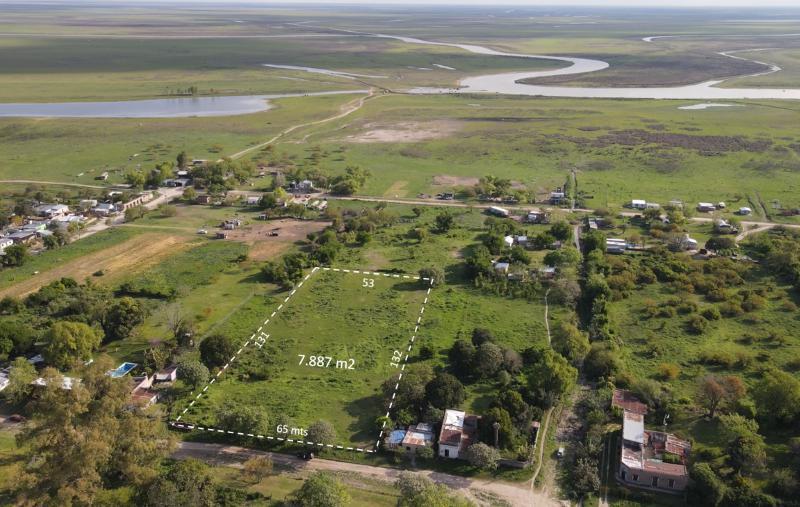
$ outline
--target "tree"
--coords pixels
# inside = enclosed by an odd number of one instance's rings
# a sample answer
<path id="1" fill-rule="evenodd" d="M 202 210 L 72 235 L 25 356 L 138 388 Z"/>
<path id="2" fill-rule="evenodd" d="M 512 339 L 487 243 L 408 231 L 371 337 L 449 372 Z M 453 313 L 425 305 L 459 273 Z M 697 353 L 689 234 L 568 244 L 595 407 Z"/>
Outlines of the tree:
<path id="1" fill-rule="evenodd" d="M 267 432 L 270 426 L 267 414 L 260 407 L 243 405 L 228 401 L 223 404 L 216 414 L 216 422 L 218 427 L 227 430 L 245 433 L 255 433 L 262 434 Z"/>
<path id="2" fill-rule="evenodd" d="M 474 505 L 462 497 L 453 495 L 448 487 L 442 484 L 436 484 L 428 478 L 416 473 L 404 471 L 400 473 L 395 485 L 400 490 L 400 497 L 398 501 L 398 507 L 468 507 Z"/>
<path id="3" fill-rule="evenodd" d="M 488 443 L 495 445 L 494 424 L 499 424 L 498 435 L 498 443 L 499 447 L 507 449 L 515 447 L 517 443 L 517 433 L 510 414 L 505 408 L 496 406 L 486 411 L 483 415 L 479 427 L 481 440 Z"/>
<path id="4" fill-rule="evenodd" d="M 495 338 L 490 330 L 483 328 L 474 328 L 472 332 L 471 339 L 473 345 L 478 347 L 484 343 L 489 342 L 494 342 Z"/>
<path id="5" fill-rule="evenodd" d="M 552 344 L 553 348 L 569 360 L 573 365 L 577 365 L 581 363 L 588 353 L 590 349 L 590 343 L 587 335 L 579 330 L 575 325 L 567 322 L 561 322 L 553 329 Z"/>
<path id="6" fill-rule="evenodd" d="M 485 342 L 480 345 L 477 350 L 474 357 L 474 364 L 477 371 L 483 378 L 490 378 L 496 375 L 502 366 L 503 360 L 503 350 L 498 346 L 490 342 Z"/>
<path id="7" fill-rule="evenodd" d="M 115 366 L 109 356 L 100 356 L 90 365 L 76 373 L 82 382 L 74 382 L 70 391 L 62 388 L 63 377 L 53 368 L 46 368 L 42 374 L 45 386 L 37 389 L 37 394 L 31 405 L 32 416 L 18 438 L 19 444 L 28 448 L 30 457 L 16 483 L 17 502 L 27 505 L 92 505 L 97 494 L 107 489 L 127 485 L 138 489 L 154 480 L 161 460 L 171 452 L 175 441 L 160 419 L 131 401 L 129 384 L 110 377 L 106 372 Z"/>
<path id="8" fill-rule="evenodd" d="M 762 436 L 754 433 L 740 435 L 734 438 L 728 445 L 726 450 L 729 457 L 729 461 L 734 470 L 741 473 L 750 474 L 761 471 L 764 467 L 766 463 L 766 447 Z"/>
<path id="9" fill-rule="evenodd" d="M 187 151 L 182 151 L 177 155 L 176 160 L 178 168 L 183 169 L 185 169 L 187 165 L 188 160 L 188 156 L 186 152 Z"/>
<path id="10" fill-rule="evenodd" d="M 549 406 L 553 404 L 572 388 L 577 379 L 577 370 L 567 362 L 564 357 L 550 349 L 544 349 L 539 354 L 538 360 L 532 366 L 528 381 L 530 388 L 543 403 Z"/>
<path id="11" fill-rule="evenodd" d="M 266 455 L 267 456 L 255 456 L 249 459 L 244 463 L 242 471 L 245 476 L 251 481 L 257 483 L 259 482 L 272 473 L 273 469 L 273 462 L 270 456 Z"/>
<path id="12" fill-rule="evenodd" d="M 26 246 L 22 244 L 16 244 L 7 247 L 4 251 L 4 255 L 2 257 L 2 265 L 9 267 L 18 267 L 24 265 L 30 257 L 30 255 Z"/>
<path id="13" fill-rule="evenodd" d="M 466 449 L 464 457 L 470 464 L 480 469 L 493 470 L 497 468 L 497 463 L 500 458 L 500 454 L 498 450 L 481 442 L 473 444 Z"/>
<path id="14" fill-rule="evenodd" d="M 733 376 L 717 377 L 719 376 L 709 375 L 700 380 L 696 395 L 696 399 L 699 404 L 708 410 L 708 417 L 713 419 L 718 408 L 722 405 L 728 403 L 733 403 L 744 395 L 746 389 L 740 378 Z"/>
<path id="15" fill-rule="evenodd" d="M 132 187 L 141 189 L 144 185 L 146 181 L 146 175 L 140 171 L 130 171 L 125 174 L 124 180 L 127 184 L 132 186 Z"/>
<path id="16" fill-rule="evenodd" d="M 351 498 L 345 486 L 336 477 L 329 473 L 318 471 L 309 476 L 300 488 L 292 494 L 293 500 L 303 507 L 343 507 L 350 504 Z"/>
<path id="17" fill-rule="evenodd" d="M 336 432 L 332 424 L 322 419 L 311 424 L 308 428 L 307 440 L 315 443 L 316 444 L 333 444 L 337 438 Z"/>
<path id="18" fill-rule="evenodd" d="M 130 297 L 123 297 L 115 300 L 107 309 L 102 321 L 102 326 L 107 340 L 120 340 L 129 337 L 134 328 L 143 322 L 145 317 L 145 313 L 142 307 L 137 301 Z"/>
<path id="19" fill-rule="evenodd" d="M 431 267 L 423 268 L 418 271 L 420 278 L 424 280 L 426 278 L 430 280 L 425 284 L 429 283 L 431 286 L 436 287 L 444 285 L 445 279 L 444 271 L 439 267 L 435 267 Z"/>
<path id="20" fill-rule="evenodd" d="M 162 204 L 158 206 L 158 210 L 160 217 L 165 218 L 175 217 L 178 212 L 177 208 L 173 205 L 167 204 Z"/>
<path id="21" fill-rule="evenodd" d="M 4 318 L 0 323 L 0 360 L 6 360 L 14 355 L 20 355 L 24 354 L 30 350 L 37 338 L 37 332 L 32 325 L 21 318 Z"/>
<path id="22" fill-rule="evenodd" d="M 232 358 L 236 351 L 236 346 L 233 341 L 229 336 L 221 334 L 213 334 L 202 341 L 199 348 L 202 362 L 210 369 L 224 365 Z"/>
<path id="23" fill-rule="evenodd" d="M 182 379 L 185 384 L 195 390 L 199 387 L 204 385 L 208 382 L 210 375 L 208 368 L 201 362 L 186 356 L 179 359 L 177 363 L 178 368 L 177 373 L 178 378 Z"/>
<path id="24" fill-rule="evenodd" d="M 473 368 L 476 349 L 472 343 L 460 339 L 455 342 L 448 353 L 449 361 L 454 373 L 460 377 L 465 378 L 471 376 L 473 372 Z"/>
<path id="25" fill-rule="evenodd" d="M 211 507 L 216 505 L 217 488 L 214 484 L 207 465 L 197 460 L 190 458 L 176 463 L 162 476 L 157 479 L 148 489 L 146 495 L 146 502 L 149 507 L 187 507 L 191 506 L 204 507 Z"/>
<path id="26" fill-rule="evenodd" d="M 621 364 L 616 351 L 608 343 L 600 342 L 596 342 L 592 344 L 589 352 L 584 359 L 584 370 L 591 378 L 599 379 L 600 377 L 607 378 L 617 374 L 621 368 Z"/>
<path id="27" fill-rule="evenodd" d="M 418 364 L 411 364 L 405 371 L 402 378 L 402 382 L 399 381 L 399 373 L 386 380 L 382 385 L 382 391 L 387 398 L 392 396 L 396 390 L 395 401 L 395 406 L 398 410 L 403 409 L 407 409 L 411 410 L 415 413 L 419 413 L 426 405 L 425 394 L 425 386 L 433 379 L 434 375 L 432 367 L 426 364 Z"/>
<path id="28" fill-rule="evenodd" d="M 556 222 L 552 224 L 549 230 L 549 234 L 553 236 L 557 240 L 564 242 L 568 241 L 571 237 L 572 233 L 572 230 L 569 223 L 562 221 L 560 222 Z"/>
<path id="29" fill-rule="evenodd" d="M 549 251 L 545 256 L 543 260 L 546 265 L 558 267 L 565 266 L 575 266 L 580 262 L 581 258 L 580 252 L 575 248 L 570 246 L 566 246 L 560 249 Z"/>
<path id="30" fill-rule="evenodd" d="M 445 233 L 449 231 L 455 224 L 455 220 L 452 214 L 447 211 L 443 211 L 436 216 L 435 219 L 436 230 L 441 233 Z"/>
<path id="31" fill-rule="evenodd" d="M 458 407 L 466 397 L 465 388 L 457 378 L 447 373 L 439 373 L 427 384 L 425 389 L 427 401 L 436 408 L 444 409 Z"/>
<path id="32" fill-rule="evenodd" d="M 44 338 L 49 342 L 44 350 L 44 356 L 47 361 L 54 366 L 61 369 L 67 368 L 73 361 L 78 360 L 85 361 L 91 359 L 92 354 L 100 345 L 103 336 L 102 332 L 82 322 L 58 321 L 54 322 Z"/>
<path id="33" fill-rule="evenodd" d="M 690 471 L 690 476 L 694 482 L 690 487 L 689 496 L 698 500 L 692 504 L 716 506 L 720 504 L 725 496 L 726 492 L 726 486 L 710 467 L 708 463 L 700 462 L 693 465 Z"/>
<path id="34" fill-rule="evenodd" d="M 37 373 L 35 368 L 25 357 L 19 356 L 11 364 L 8 376 L 8 384 L 3 392 L 9 403 L 13 405 L 18 404 L 28 399 L 32 389 L 31 383 L 37 378 Z"/>
<path id="35" fill-rule="evenodd" d="M 761 417 L 771 423 L 783 423 L 788 424 L 796 420 L 800 414 L 800 382 L 792 374 L 775 369 L 765 372 L 762 380 L 757 383 L 753 390 L 753 397 Z"/>
<path id="36" fill-rule="evenodd" d="M 192 187 L 186 187 L 182 194 L 182 198 L 186 201 L 190 202 L 194 201 L 197 197 L 197 191 Z"/>

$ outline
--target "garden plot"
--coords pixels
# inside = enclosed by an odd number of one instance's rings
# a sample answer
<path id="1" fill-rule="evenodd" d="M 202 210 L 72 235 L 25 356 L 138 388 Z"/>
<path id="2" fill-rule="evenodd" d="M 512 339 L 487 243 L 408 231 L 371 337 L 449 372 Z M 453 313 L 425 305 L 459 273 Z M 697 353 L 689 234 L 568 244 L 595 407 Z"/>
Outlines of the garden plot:
<path id="1" fill-rule="evenodd" d="M 430 280 L 411 275 L 327 268 L 316 268 L 268 314 L 253 335 L 243 340 L 241 348 L 228 364 L 213 374 L 211 382 L 188 399 L 174 425 L 188 429 L 236 434 L 253 438 L 304 443 L 373 452 L 382 432 L 375 420 L 387 414 L 392 401 L 384 396 L 380 385 L 404 368 L 409 356 L 413 357 L 419 330 L 430 293 Z M 219 414 L 231 411 L 231 407 L 245 407 L 265 413 L 267 422 L 255 428 L 226 428 Z M 308 427 L 318 421 L 326 421 L 333 426 L 337 437 L 327 442 L 310 442 L 307 437 Z"/>

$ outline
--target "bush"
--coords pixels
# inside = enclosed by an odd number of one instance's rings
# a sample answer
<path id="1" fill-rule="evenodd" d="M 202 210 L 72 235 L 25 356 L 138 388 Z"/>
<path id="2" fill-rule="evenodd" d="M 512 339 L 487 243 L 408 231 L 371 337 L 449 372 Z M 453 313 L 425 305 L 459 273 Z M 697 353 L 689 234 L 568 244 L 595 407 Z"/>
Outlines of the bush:
<path id="1" fill-rule="evenodd" d="M 691 332 L 695 334 L 702 334 L 706 330 L 708 326 L 708 322 L 705 318 L 700 315 L 696 315 L 691 316 L 688 322 L 688 327 Z"/>
<path id="2" fill-rule="evenodd" d="M 673 363 L 663 363 L 658 366 L 658 376 L 664 380 L 673 380 L 679 377 L 680 369 L 678 365 Z"/>
<path id="3" fill-rule="evenodd" d="M 704 309 L 701 313 L 702 316 L 709 321 L 718 320 L 721 318 L 721 314 L 719 310 L 715 307 L 711 306 Z"/>
<path id="4" fill-rule="evenodd" d="M 500 458 L 500 454 L 498 450 L 483 443 L 479 442 L 472 445 L 466 449 L 464 458 L 473 466 L 483 469 L 492 470 L 497 468 L 497 463 Z"/>

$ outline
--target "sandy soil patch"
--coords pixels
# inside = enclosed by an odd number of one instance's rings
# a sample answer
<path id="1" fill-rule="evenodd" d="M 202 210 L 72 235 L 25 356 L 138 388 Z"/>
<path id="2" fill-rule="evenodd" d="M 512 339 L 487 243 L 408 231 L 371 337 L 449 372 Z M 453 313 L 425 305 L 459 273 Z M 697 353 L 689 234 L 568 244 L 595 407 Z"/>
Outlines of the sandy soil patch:
<path id="1" fill-rule="evenodd" d="M 407 189 L 408 181 L 401 180 L 393 183 L 383 194 L 384 197 L 403 197 L 407 196 Z"/>
<path id="2" fill-rule="evenodd" d="M 434 121 L 430 122 L 402 122 L 389 125 L 377 123 L 369 123 L 363 126 L 363 132 L 345 137 L 345 142 L 362 143 L 411 143 L 443 138 L 447 137 L 461 129 L 461 123 L 456 121 Z"/>
<path id="3" fill-rule="evenodd" d="M 433 177 L 433 184 L 439 186 L 447 186 L 451 187 L 458 186 L 473 186 L 479 183 L 479 178 L 475 177 L 465 177 L 450 175 L 437 175 Z"/>
<path id="4" fill-rule="evenodd" d="M 329 226 L 331 222 L 319 221 L 309 221 L 289 219 L 274 220 L 254 222 L 236 230 L 228 231 L 228 240 L 240 241 L 250 245 L 249 258 L 259 261 L 273 259 L 282 253 L 297 241 L 304 240 L 309 233 L 320 231 Z M 268 236 L 268 232 L 274 231 L 278 232 L 278 236 Z"/>
<path id="5" fill-rule="evenodd" d="M 7 296 L 21 297 L 36 291 L 41 287 L 61 278 L 68 277 L 80 282 L 90 277 L 97 283 L 105 284 L 134 272 L 140 272 L 156 264 L 165 257 L 172 255 L 188 247 L 191 237 L 184 235 L 176 235 L 153 233 L 145 233 L 114 246 L 71 261 L 39 274 L 32 278 L 0 290 L 0 298 Z M 101 270 L 105 273 L 103 277 L 92 277 L 92 274 Z"/>

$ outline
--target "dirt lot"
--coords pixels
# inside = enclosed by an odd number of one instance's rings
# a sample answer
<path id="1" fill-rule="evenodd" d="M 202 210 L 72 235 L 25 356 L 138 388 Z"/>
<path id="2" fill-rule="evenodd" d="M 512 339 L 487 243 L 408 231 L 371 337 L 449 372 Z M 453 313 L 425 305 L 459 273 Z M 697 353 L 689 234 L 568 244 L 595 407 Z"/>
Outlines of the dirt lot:
<path id="1" fill-rule="evenodd" d="M 299 240 L 304 240 L 309 233 L 320 231 L 329 226 L 331 222 L 287 219 L 282 219 L 262 222 L 254 222 L 236 230 L 228 231 L 227 240 L 240 241 L 250 245 L 249 257 L 254 260 L 266 260 L 273 259 Z M 271 231 L 277 232 L 278 236 L 268 236 Z"/>
<path id="2" fill-rule="evenodd" d="M 435 121 L 431 122 L 404 122 L 387 125 L 372 123 L 365 124 L 361 133 L 345 137 L 345 142 L 364 143 L 389 143 L 418 142 L 447 137 L 461 129 L 461 123 L 454 121 Z"/>
<path id="3" fill-rule="evenodd" d="M 155 264 L 164 258 L 189 246 L 190 236 L 153 233 L 146 233 L 109 248 L 71 261 L 39 274 L 32 278 L 11 286 L 0 291 L 0 298 L 7 296 L 19 297 L 35 292 L 39 288 L 63 277 L 69 277 L 81 282 L 91 276 L 96 283 L 108 283 L 132 272 L 141 271 Z M 92 277 L 92 273 L 103 270 L 105 275 L 101 277 Z"/>

